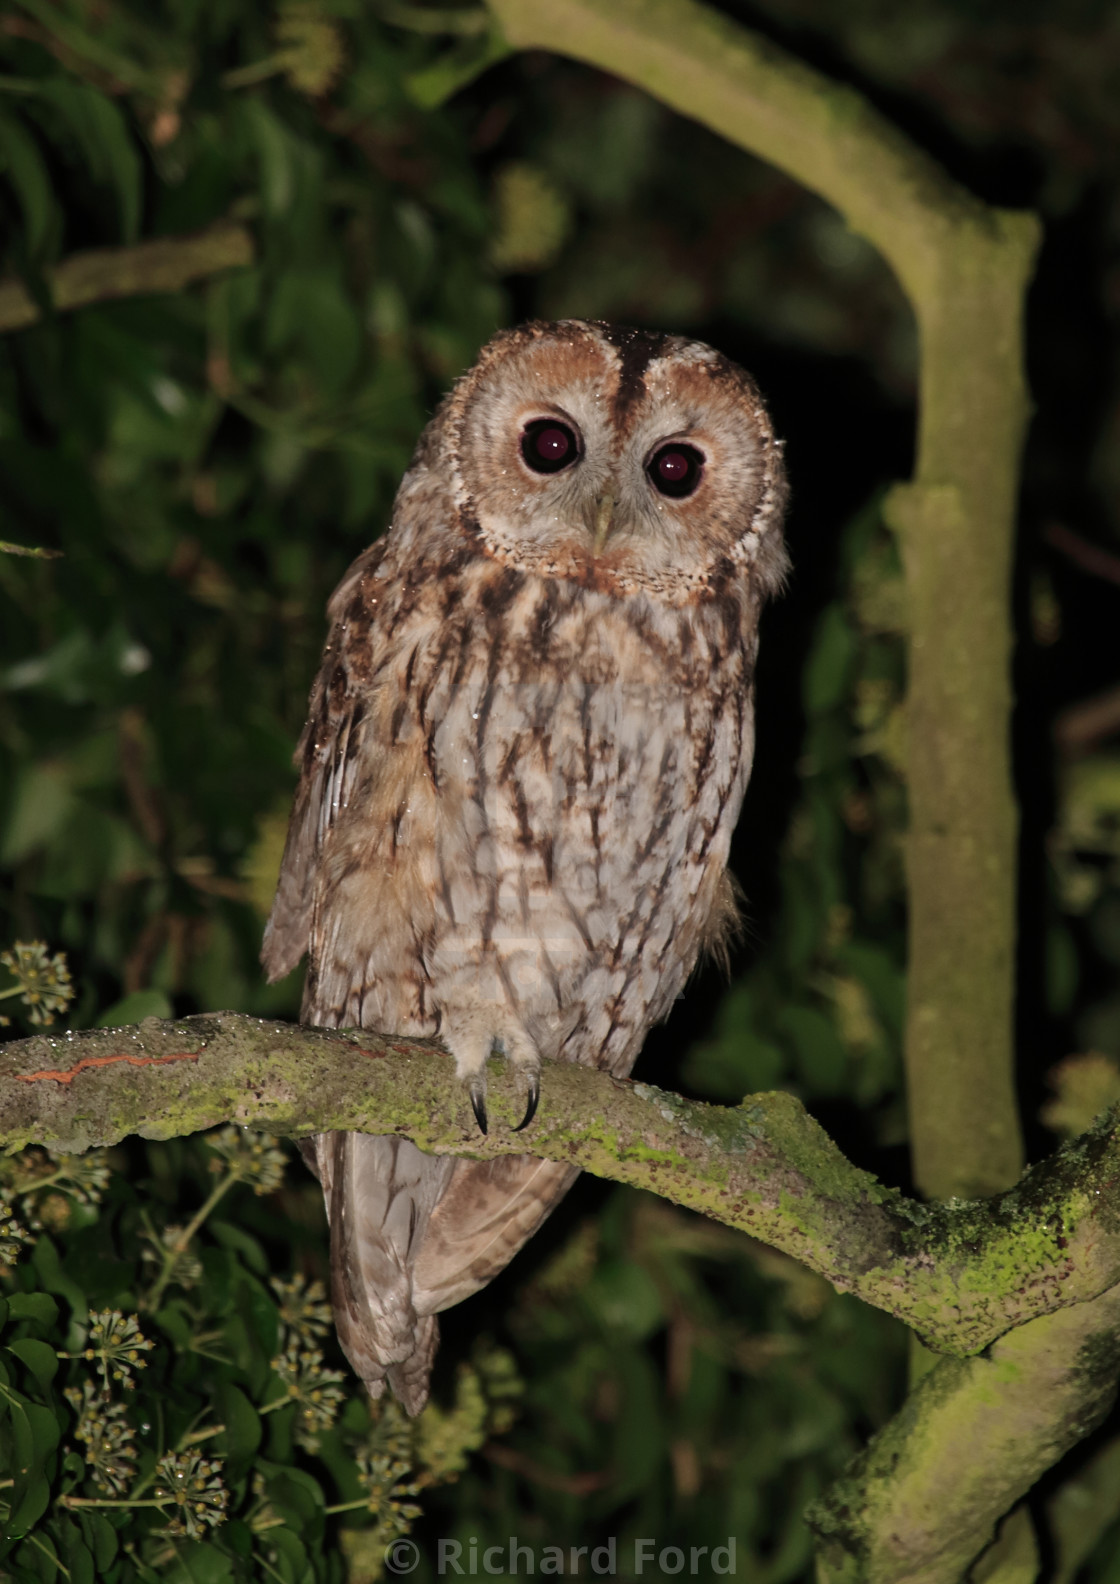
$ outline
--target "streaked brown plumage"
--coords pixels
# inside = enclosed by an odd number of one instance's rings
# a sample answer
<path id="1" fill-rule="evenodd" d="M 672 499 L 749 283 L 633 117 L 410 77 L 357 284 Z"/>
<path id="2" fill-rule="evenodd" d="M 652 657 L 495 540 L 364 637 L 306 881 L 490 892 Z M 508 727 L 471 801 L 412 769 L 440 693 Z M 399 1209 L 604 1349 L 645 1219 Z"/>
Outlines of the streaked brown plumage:
<path id="1" fill-rule="evenodd" d="M 330 602 L 331 630 L 298 754 L 302 771 L 263 959 L 273 980 L 309 956 L 303 1020 L 442 1038 L 484 1119 L 484 1062 L 495 1048 L 518 1066 L 532 1095 L 542 1056 L 629 1073 L 649 1026 L 666 1015 L 705 945 L 729 918 L 726 859 L 753 755 L 753 677 L 760 603 L 784 575 L 781 521 L 785 487 L 779 446 L 753 381 L 700 343 L 568 320 L 499 334 L 437 412 L 400 487 L 389 532 L 356 561 Z M 326 1133 L 313 1142 L 331 1223 L 333 1303 L 342 1346 L 375 1397 L 387 1380 L 410 1413 L 423 1406 L 438 1333 L 436 1314 L 477 1290 L 502 1269 L 572 1184 L 576 1171 L 524 1155 L 486 1163 L 428 1157 L 398 1138 Z"/>

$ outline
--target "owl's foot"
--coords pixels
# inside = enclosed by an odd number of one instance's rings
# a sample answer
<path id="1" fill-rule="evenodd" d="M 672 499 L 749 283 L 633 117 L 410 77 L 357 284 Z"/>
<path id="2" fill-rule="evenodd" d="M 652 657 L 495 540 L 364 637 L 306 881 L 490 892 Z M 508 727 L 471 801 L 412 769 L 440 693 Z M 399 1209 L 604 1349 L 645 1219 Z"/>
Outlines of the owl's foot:
<path id="1" fill-rule="evenodd" d="M 529 1126 L 537 1112 L 540 1095 L 540 1058 L 536 1049 L 523 1038 L 513 1038 L 505 1036 L 460 1041 L 448 1040 L 456 1059 L 457 1076 L 465 1083 L 476 1122 L 483 1136 L 488 1133 L 486 1060 L 494 1053 L 504 1054 L 524 1077 L 527 1085 L 527 1102 L 522 1120 L 513 1131 L 521 1131 Z"/>
<path id="2" fill-rule="evenodd" d="M 483 1135 L 488 1134 L 488 1121 L 485 1101 L 486 1091 L 486 1081 L 484 1072 L 472 1077 L 469 1086 L 469 1094 L 473 1111 L 480 1130 Z"/>
<path id="3" fill-rule="evenodd" d="M 540 1095 L 540 1079 L 538 1070 L 533 1070 L 529 1072 L 528 1083 L 528 1097 L 526 1111 L 521 1123 L 513 1130 L 519 1132 L 528 1127 L 535 1115 L 538 1107 Z"/>
<path id="4" fill-rule="evenodd" d="M 478 1074 L 470 1082 L 468 1090 L 473 1112 L 480 1130 L 484 1135 L 488 1134 L 488 1119 L 486 1107 L 486 1087 L 484 1074 Z M 539 1072 L 534 1070 L 529 1073 L 526 1110 L 522 1120 L 512 1131 L 519 1132 L 528 1127 L 535 1115 L 539 1105 L 540 1091 Z"/>

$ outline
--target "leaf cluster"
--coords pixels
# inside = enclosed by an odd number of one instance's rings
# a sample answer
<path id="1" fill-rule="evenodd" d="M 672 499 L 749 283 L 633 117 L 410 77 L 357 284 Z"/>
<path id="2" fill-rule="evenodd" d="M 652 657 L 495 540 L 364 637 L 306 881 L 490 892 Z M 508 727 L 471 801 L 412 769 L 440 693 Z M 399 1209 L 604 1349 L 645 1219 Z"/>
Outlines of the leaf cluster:
<path id="1" fill-rule="evenodd" d="M 0 1304 L 0 1555 L 6 1576 L 25 1584 L 65 1577 L 111 1581 L 205 1579 L 337 1580 L 346 1576 L 337 1543 L 344 1523 L 349 1547 L 376 1548 L 407 1532 L 420 1510 L 410 1499 L 419 1489 L 458 1478 L 472 1449 L 512 1422 L 521 1387 L 508 1354 L 486 1348 L 461 1368 L 456 1396 L 415 1427 L 391 1404 L 372 1410 L 340 1368 L 322 1282 L 303 1276 L 298 1265 L 315 1262 L 322 1217 L 314 1185 L 284 1186 L 285 1155 L 266 1140 L 230 1127 L 178 1146 L 155 1146 L 110 1173 L 103 1153 L 54 1163 L 35 1150 L 5 1163 L 3 1193 L 23 1229 L 22 1258 L 8 1274 Z M 193 1195 L 200 1200 L 185 1228 L 173 1222 L 178 1202 Z"/>

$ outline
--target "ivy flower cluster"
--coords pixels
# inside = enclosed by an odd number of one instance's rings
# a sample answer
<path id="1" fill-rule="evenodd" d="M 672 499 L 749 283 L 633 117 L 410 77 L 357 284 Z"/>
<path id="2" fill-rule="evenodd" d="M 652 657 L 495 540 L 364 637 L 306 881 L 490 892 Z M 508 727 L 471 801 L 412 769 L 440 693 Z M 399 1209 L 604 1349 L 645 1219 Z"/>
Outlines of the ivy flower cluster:
<path id="1" fill-rule="evenodd" d="M 226 1125 L 207 1137 L 205 1142 L 218 1158 L 211 1162 L 211 1169 L 216 1175 L 226 1170 L 234 1179 L 246 1182 L 258 1197 L 274 1192 L 282 1183 L 287 1163 L 285 1152 L 277 1147 L 270 1135 L 231 1125 Z"/>
<path id="2" fill-rule="evenodd" d="M 203 1268 L 201 1261 L 184 1241 L 185 1229 L 179 1225 L 168 1225 L 160 1233 L 148 1225 L 142 1230 L 140 1235 L 144 1244 L 139 1257 L 147 1265 L 156 1265 L 161 1272 L 168 1268 L 175 1282 L 184 1290 L 190 1290 L 202 1276 Z"/>
<path id="3" fill-rule="evenodd" d="M 95 1485 L 109 1495 L 122 1497 L 136 1473 L 135 1431 L 126 1419 L 124 1404 L 113 1402 L 105 1391 L 98 1391 L 87 1378 L 79 1388 L 67 1387 L 64 1394 L 78 1415 L 74 1432 L 75 1440 L 84 1443 L 84 1459 L 90 1467 Z"/>
<path id="4" fill-rule="evenodd" d="M 318 1451 L 321 1433 L 333 1424 L 345 1400 L 346 1394 L 342 1387 L 345 1377 L 342 1372 L 327 1367 L 322 1350 L 316 1346 L 302 1346 L 294 1338 L 288 1342 L 284 1351 L 272 1360 L 272 1367 L 286 1388 L 286 1397 L 268 1407 L 279 1407 L 289 1401 L 297 1403 L 298 1411 L 295 1439 L 308 1452 Z"/>
<path id="5" fill-rule="evenodd" d="M 17 1202 L 30 1227 L 34 1229 L 62 1230 L 70 1223 L 73 1204 L 94 1205 L 100 1202 L 109 1183 L 111 1172 L 106 1149 L 93 1149 L 82 1155 L 56 1154 L 43 1148 L 33 1148 L 0 1164 L 0 1198 L 10 1203 Z"/>
<path id="6" fill-rule="evenodd" d="M 275 1277 L 270 1283 L 279 1303 L 279 1318 L 286 1331 L 303 1343 L 313 1342 L 327 1335 L 332 1323 L 332 1311 L 322 1282 L 316 1279 L 308 1283 L 302 1275 L 298 1274 L 288 1282 Z"/>
<path id="7" fill-rule="evenodd" d="M 422 1514 L 422 1508 L 409 1499 L 419 1494 L 422 1486 L 417 1482 L 402 1483 L 411 1470 L 407 1461 L 383 1455 L 368 1455 L 358 1458 L 358 1481 L 367 1492 L 369 1511 L 375 1516 L 378 1546 L 385 1546 L 409 1533 L 412 1522 Z"/>
<path id="8" fill-rule="evenodd" d="M 10 1267 L 15 1265 L 23 1248 L 30 1240 L 29 1233 L 17 1219 L 7 1204 L 0 1202 L 0 1267 Z"/>
<path id="9" fill-rule="evenodd" d="M 39 941 L 28 943 L 16 941 L 10 949 L 0 953 L 0 963 L 16 981 L 14 985 L 0 991 L 0 999 L 18 996 L 27 1009 L 30 1022 L 37 1025 L 50 1025 L 56 1015 L 64 1012 L 75 994 L 65 954 L 61 952 L 50 955 L 46 943 Z M 9 1019 L 0 1017 L 0 1023 L 7 1024 Z"/>
<path id="10" fill-rule="evenodd" d="M 154 1342 L 144 1336 L 135 1317 L 114 1309 L 91 1313 L 87 1344 L 82 1354 L 85 1359 L 98 1361 L 105 1389 L 108 1393 L 110 1377 L 126 1386 L 132 1385 L 132 1371 L 147 1368 L 147 1361 L 140 1355 L 154 1348 Z"/>
<path id="11" fill-rule="evenodd" d="M 169 1537 L 182 1537 L 192 1540 L 200 1539 L 207 1527 L 216 1527 L 225 1522 L 230 1495 L 221 1478 L 222 1465 L 218 1460 L 206 1460 L 196 1451 L 166 1453 L 157 1463 L 154 1499 L 159 1506 L 174 1505 L 174 1514 L 163 1533 Z"/>

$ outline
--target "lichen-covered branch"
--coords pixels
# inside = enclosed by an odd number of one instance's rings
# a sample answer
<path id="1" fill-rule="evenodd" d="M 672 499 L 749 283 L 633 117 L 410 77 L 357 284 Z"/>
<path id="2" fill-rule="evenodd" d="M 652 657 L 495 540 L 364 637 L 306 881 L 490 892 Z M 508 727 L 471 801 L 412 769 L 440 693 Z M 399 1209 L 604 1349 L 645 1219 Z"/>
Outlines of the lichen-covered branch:
<path id="1" fill-rule="evenodd" d="M 971 1562 L 992 1542 L 998 1518 L 1032 1488 L 1039 1476 L 1102 1420 L 1113 1402 L 1120 1359 L 1120 1285 L 1094 1299 L 1029 1322 L 997 1341 L 982 1357 L 944 1360 L 915 1387 L 903 1408 L 807 1516 L 819 1539 L 818 1584 L 955 1584 L 968 1575 Z"/>
<path id="2" fill-rule="evenodd" d="M 849 1163 L 794 1097 L 781 1093 L 751 1096 L 735 1109 L 705 1105 L 567 1063 L 546 1064 L 540 1113 L 528 1133 L 514 1134 L 524 1101 L 502 1063 L 491 1063 L 491 1133 L 480 1136 L 450 1060 L 433 1042 L 300 1028 L 229 1013 L 11 1042 L 0 1049 L 0 1148 L 35 1142 L 74 1152 L 128 1136 L 172 1137 L 231 1120 L 285 1135 L 347 1128 L 405 1135 L 426 1151 L 484 1157 L 524 1152 L 575 1163 L 599 1176 L 645 1188 L 744 1231 L 796 1257 L 840 1287 L 903 1319 L 937 1350 L 969 1355 L 1033 1318 L 1091 1300 L 1120 1281 L 1120 1127 L 1113 1117 L 1035 1169 L 1013 1190 L 990 1202 L 921 1205 L 906 1199 Z"/>
<path id="3" fill-rule="evenodd" d="M 148 240 L 131 247 L 89 250 L 73 254 L 48 273 L 52 304 L 57 312 L 73 310 L 96 302 L 157 293 L 176 293 L 195 281 L 252 263 L 255 255 L 253 237 L 246 227 L 235 222 L 225 222 L 189 235 Z M 24 328 L 40 320 L 42 310 L 20 279 L 0 280 L 0 333 Z"/>

